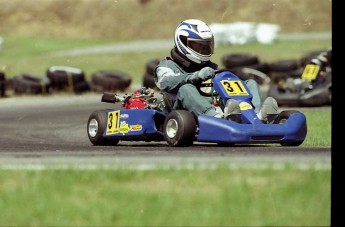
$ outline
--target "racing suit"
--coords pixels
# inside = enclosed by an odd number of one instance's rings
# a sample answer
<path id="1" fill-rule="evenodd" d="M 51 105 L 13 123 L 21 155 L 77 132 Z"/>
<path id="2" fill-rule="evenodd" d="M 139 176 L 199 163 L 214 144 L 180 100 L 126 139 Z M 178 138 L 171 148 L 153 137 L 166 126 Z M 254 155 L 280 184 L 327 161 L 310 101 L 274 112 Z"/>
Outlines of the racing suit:
<path id="1" fill-rule="evenodd" d="M 167 57 L 161 60 L 154 70 L 155 80 L 155 84 L 159 89 L 175 96 L 176 100 L 173 105 L 173 109 L 184 109 L 193 113 L 196 117 L 201 114 L 204 114 L 220 118 L 223 117 L 223 113 L 220 113 L 218 109 L 212 104 L 212 97 L 202 96 L 196 86 L 188 82 L 188 77 L 205 67 L 210 67 L 216 70 L 218 65 L 210 61 L 208 61 L 203 64 L 195 64 L 180 55 L 175 47 L 171 51 L 171 57 Z M 248 88 L 252 94 L 253 98 L 252 101 L 256 113 L 258 113 L 262 105 L 261 96 L 259 90 L 259 85 L 252 79 L 250 79 L 245 81 Z"/>

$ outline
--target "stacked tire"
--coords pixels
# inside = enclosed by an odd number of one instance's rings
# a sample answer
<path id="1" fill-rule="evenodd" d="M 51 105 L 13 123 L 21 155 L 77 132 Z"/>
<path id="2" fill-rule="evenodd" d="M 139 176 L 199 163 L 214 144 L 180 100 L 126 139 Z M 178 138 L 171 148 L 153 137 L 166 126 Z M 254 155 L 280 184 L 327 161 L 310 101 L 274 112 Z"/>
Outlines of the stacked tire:
<path id="1" fill-rule="evenodd" d="M 221 59 L 223 66 L 236 74 L 239 78 L 243 80 L 252 79 L 256 80 L 259 84 L 267 83 L 271 81 L 269 79 L 267 74 L 269 69 L 267 63 L 263 62 L 260 61 L 258 56 L 250 54 L 246 54 L 238 53 L 236 54 L 230 54 L 224 55 Z"/>
<path id="2" fill-rule="evenodd" d="M 279 60 L 268 63 L 268 67 L 269 75 L 273 83 L 277 84 L 285 81 L 289 78 L 300 78 L 302 74 L 304 69 L 301 65 L 299 60 L 297 59 L 285 59 L 283 60 Z"/>
<path id="3" fill-rule="evenodd" d="M 51 83 L 51 86 L 54 91 L 64 91 L 78 93 L 82 93 L 90 90 L 90 85 L 85 79 L 85 75 L 83 71 L 81 69 L 67 66 L 52 66 L 47 69 L 46 75 L 49 79 Z"/>
<path id="4" fill-rule="evenodd" d="M 6 86 L 5 82 L 6 78 L 5 77 L 5 73 L 1 72 L 0 73 L 0 98 L 3 97 L 5 97 L 6 93 Z"/>
<path id="5" fill-rule="evenodd" d="M 50 93 L 51 86 L 50 81 L 42 76 L 34 74 L 24 73 L 23 74 L 19 74 L 14 76 L 12 80 L 12 84 L 14 92 L 14 94 L 19 95 L 28 95 L 33 94 L 37 95 L 38 94 L 45 95 Z"/>
<path id="6" fill-rule="evenodd" d="M 97 91 L 107 91 L 109 92 L 124 91 L 129 87 L 130 87 L 132 80 L 129 74 L 120 71 L 104 70 L 100 70 L 102 71 L 94 72 L 92 75 L 92 90 Z"/>
<path id="7" fill-rule="evenodd" d="M 154 70 L 155 68 L 159 63 L 160 62 L 159 59 L 152 59 L 147 62 L 145 66 L 145 72 L 142 79 L 142 85 L 143 87 L 150 88 L 158 90 L 157 86 L 155 85 L 154 76 Z"/>

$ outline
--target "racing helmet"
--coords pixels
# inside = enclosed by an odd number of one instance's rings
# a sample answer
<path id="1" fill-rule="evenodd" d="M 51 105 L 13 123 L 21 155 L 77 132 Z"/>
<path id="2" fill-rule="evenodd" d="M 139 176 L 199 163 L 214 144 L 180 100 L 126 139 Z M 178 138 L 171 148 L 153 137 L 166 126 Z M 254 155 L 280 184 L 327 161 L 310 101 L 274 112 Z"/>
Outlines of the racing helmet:
<path id="1" fill-rule="evenodd" d="M 175 32 L 174 42 L 176 47 L 180 53 L 195 63 L 200 64 L 210 60 L 210 58 L 214 51 L 214 37 L 212 32 L 208 25 L 202 21 L 195 19 L 189 19 L 181 22 L 178 26 Z"/>

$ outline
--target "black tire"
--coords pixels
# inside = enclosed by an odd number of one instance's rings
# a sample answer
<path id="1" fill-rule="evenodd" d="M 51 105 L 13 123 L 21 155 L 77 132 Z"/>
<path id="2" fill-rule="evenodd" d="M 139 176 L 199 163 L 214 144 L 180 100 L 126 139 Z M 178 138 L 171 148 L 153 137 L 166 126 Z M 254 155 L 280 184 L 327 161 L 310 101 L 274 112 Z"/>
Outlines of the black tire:
<path id="1" fill-rule="evenodd" d="M 274 122 L 276 124 L 284 124 L 288 118 L 289 119 L 293 114 L 298 113 L 299 113 L 299 111 L 293 110 L 288 110 L 280 112 L 278 116 Z M 300 146 L 303 142 L 304 140 L 300 141 L 288 142 L 279 143 L 283 146 Z"/>
<path id="2" fill-rule="evenodd" d="M 274 122 L 274 124 L 281 124 L 285 123 L 288 118 L 299 111 L 293 110 L 288 110 L 284 111 L 281 111 L 278 116 Z"/>
<path id="3" fill-rule="evenodd" d="M 5 73 L 1 72 L 0 73 L 0 97 L 5 97 L 6 90 L 6 86 L 5 82 L 6 78 L 5 77 Z"/>
<path id="4" fill-rule="evenodd" d="M 146 63 L 146 67 L 145 72 L 142 79 L 142 86 L 148 88 L 153 88 L 151 89 L 159 90 L 155 84 L 154 77 L 154 70 L 156 67 L 160 62 L 158 59 L 152 59 Z"/>
<path id="5" fill-rule="evenodd" d="M 242 80 L 254 79 L 257 83 L 261 85 L 267 83 L 265 84 L 269 84 L 271 82 L 271 78 L 265 73 L 261 71 L 254 68 L 248 67 L 240 67 L 242 68 L 237 68 L 233 70 L 232 71 Z"/>
<path id="6" fill-rule="evenodd" d="M 238 67 L 242 67 L 250 65 L 258 64 L 259 63 L 259 59 L 257 56 L 248 54 L 227 54 L 229 55 L 224 55 L 221 60 L 224 67 L 230 69 Z"/>
<path id="7" fill-rule="evenodd" d="M 92 74 L 92 80 L 91 80 L 94 85 L 102 87 L 103 91 L 112 92 L 119 91 L 117 90 L 124 91 L 131 85 L 132 79 L 129 75 L 129 74 L 119 71 L 101 70 L 103 71 L 96 72 Z"/>
<path id="8" fill-rule="evenodd" d="M 81 69 L 67 66 L 52 66 L 47 69 L 46 75 L 49 79 L 51 81 L 51 85 L 54 90 L 59 91 L 69 91 L 74 92 L 75 90 L 75 86 L 80 83 L 84 83 L 85 81 L 85 75 L 83 71 Z"/>
<path id="9" fill-rule="evenodd" d="M 167 142 L 169 146 L 176 147 L 185 147 L 189 146 L 193 144 L 197 127 L 195 119 L 191 112 L 184 110 L 175 110 L 170 112 L 166 118 L 164 122 L 163 130 L 164 132 L 164 137 Z"/>
<path id="10" fill-rule="evenodd" d="M 76 94 L 80 94 L 84 92 L 90 91 L 91 89 L 90 83 L 87 81 L 83 81 L 85 82 L 81 82 L 75 85 L 74 87 L 74 91 Z"/>
<path id="11" fill-rule="evenodd" d="M 144 73 L 142 84 L 143 87 L 150 88 L 154 89 L 159 90 L 155 83 L 154 78 L 154 76 L 146 73 L 145 75 Z"/>
<path id="12" fill-rule="evenodd" d="M 153 75 L 154 75 L 154 70 L 156 66 L 160 63 L 160 60 L 156 59 L 153 59 L 149 61 L 146 64 L 146 74 Z"/>
<path id="13" fill-rule="evenodd" d="M 107 124 L 107 119 L 106 110 L 95 110 L 89 117 L 87 125 L 87 131 L 88 137 L 92 144 L 96 146 L 107 145 L 117 145 L 119 141 L 119 140 L 115 139 L 109 140 L 111 139 L 105 139 L 103 136 L 104 131 L 106 130 Z"/>
<path id="14" fill-rule="evenodd" d="M 5 82 L 4 80 L 5 84 L 5 89 L 8 90 L 13 90 L 13 77 L 11 78 L 5 78 Z"/>
<path id="15" fill-rule="evenodd" d="M 13 77 L 13 85 L 14 93 L 18 95 L 27 94 L 40 94 L 45 95 L 49 93 L 50 91 L 50 81 L 47 79 L 41 76 L 30 74 L 20 74 L 22 75 L 17 75 Z"/>
<path id="16" fill-rule="evenodd" d="M 270 72 L 269 71 L 268 63 L 264 62 L 260 62 L 255 64 L 245 66 L 245 68 L 249 68 L 257 70 L 262 72 L 266 74 Z"/>
<path id="17" fill-rule="evenodd" d="M 287 72 L 298 69 L 300 66 L 299 61 L 297 60 L 291 59 L 293 60 L 281 60 L 268 63 L 268 68 L 270 73 L 273 72 Z"/>

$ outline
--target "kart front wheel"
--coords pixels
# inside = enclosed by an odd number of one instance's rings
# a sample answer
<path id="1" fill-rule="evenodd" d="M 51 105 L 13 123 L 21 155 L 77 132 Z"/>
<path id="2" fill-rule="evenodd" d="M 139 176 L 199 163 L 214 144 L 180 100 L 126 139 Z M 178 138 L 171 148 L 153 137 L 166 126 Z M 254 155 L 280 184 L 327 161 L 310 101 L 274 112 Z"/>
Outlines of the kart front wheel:
<path id="1" fill-rule="evenodd" d="M 189 111 L 183 110 L 175 110 L 170 112 L 166 118 L 164 124 L 164 137 L 167 142 L 169 146 L 176 147 L 184 147 L 192 145 L 194 140 L 197 127 L 195 119 L 193 115 Z"/>
<path id="2" fill-rule="evenodd" d="M 87 129 L 88 137 L 92 144 L 97 146 L 102 145 L 116 145 L 119 141 L 118 139 L 114 139 L 110 140 L 103 137 L 103 134 L 107 126 L 107 117 L 106 110 L 98 110 L 93 112 L 90 116 L 88 120 Z"/>
<path id="3" fill-rule="evenodd" d="M 289 117 L 298 112 L 300 111 L 292 110 L 287 110 L 285 111 L 280 112 L 276 119 L 275 119 L 274 123 L 277 124 L 284 124 Z"/>
<path id="4" fill-rule="evenodd" d="M 283 111 L 280 113 L 279 114 L 275 121 L 276 124 L 284 124 L 289 117 L 296 113 L 299 113 L 299 111 L 293 110 L 286 110 L 288 111 Z M 286 142 L 279 143 L 283 146 L 300 146 L 303 142 L 304 140 L 300 141 Z"/>

